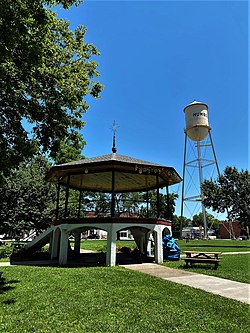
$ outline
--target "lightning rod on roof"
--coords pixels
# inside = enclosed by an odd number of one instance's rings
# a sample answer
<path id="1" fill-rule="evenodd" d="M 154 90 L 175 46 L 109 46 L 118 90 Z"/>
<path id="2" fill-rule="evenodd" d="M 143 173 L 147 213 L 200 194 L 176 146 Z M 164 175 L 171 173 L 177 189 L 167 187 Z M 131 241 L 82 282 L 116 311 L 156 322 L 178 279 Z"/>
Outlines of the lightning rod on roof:
<path id="1" fill-rule="evenodd" d="M 116 153 L 117 149 L 116 148 L 116 133 L 119 126 L 118 125 L 114 120 L 112 125 L 113 135 L 113 142 L 112 153 Z"/>

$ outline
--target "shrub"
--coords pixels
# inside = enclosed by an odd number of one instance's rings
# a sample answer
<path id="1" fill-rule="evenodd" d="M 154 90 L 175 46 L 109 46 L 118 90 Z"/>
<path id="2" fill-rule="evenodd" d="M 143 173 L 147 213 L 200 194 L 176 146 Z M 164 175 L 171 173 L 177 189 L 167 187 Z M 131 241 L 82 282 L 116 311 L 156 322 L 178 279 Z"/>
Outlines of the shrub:
<path id="1" fill-rule="evenodd" d="M 0 259 L 3 258 L 9 258 L 12 253 L 13 250 L 12 245 L 4 243 L 1 245 L 0 246 Z"/>

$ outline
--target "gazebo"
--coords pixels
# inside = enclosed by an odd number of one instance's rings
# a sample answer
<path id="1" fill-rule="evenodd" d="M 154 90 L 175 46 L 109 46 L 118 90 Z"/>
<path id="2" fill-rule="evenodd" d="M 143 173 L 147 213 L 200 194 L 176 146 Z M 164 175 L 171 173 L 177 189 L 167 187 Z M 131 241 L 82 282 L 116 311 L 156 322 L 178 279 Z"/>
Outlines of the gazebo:
<path id="1" fill-rule="evenodd" d="M 82 232 L 89 229 L 100 229 L 107 232 L 107 243 L 106 266 L 116 266 L 116 245 L 117 233 L 122 230 L 126 230 L 130 229 L 139 250 L 143 254 L 147 254 L 147 245 L 150 234 L 153 234 L 155 245 L 155 259 L 156 263 L 163 263 L 162 235 L 165 228 L 167 228 L 167 233 L 171 233 L 171 221 L 160 217 L 160 189 L 166 187 L 168 193 L 168 187 L 174 184 L 178 183 L 182 180 L 174 168 L 125 156 L 117 153 L 113 145 L 112 153 L 96 157 L 83 159 L 78 161 L 53 166 L 46 175 L 45 180 L 49 182 L 57 184 L 57 201 L 56 218 L 52 227 L 48 229 L 46 235 L 50 237 L 50 245 L 51 259 L 58 258 L 59 265 L 67 265 L 69 245 L 69 235 L 74 234 L 75 238 L 74 250 L 80 253 L 80 237 Z M 146 194 L 151 190 L 156 190 L 157 212 L 155 217 L 121 217 L 117 216 L 115 208 L 115 197 L 118 193 L 137 192 L 145 192 Z M 81 216 L 81 208 L 84 193 L 91 192 L 110 193 L 110 211 L 108 215 L 91 217 L 85 216 Z M 69 217 L 69 198 L 70 188 L 79 192 L 79 201 L 77 214 L 73 217 Z M 64 197 L 64 209 L 60 217 L 59 210 L 60 198 L 63 191 Z M 148 201 L 145 205 L 148 207 Z"/>

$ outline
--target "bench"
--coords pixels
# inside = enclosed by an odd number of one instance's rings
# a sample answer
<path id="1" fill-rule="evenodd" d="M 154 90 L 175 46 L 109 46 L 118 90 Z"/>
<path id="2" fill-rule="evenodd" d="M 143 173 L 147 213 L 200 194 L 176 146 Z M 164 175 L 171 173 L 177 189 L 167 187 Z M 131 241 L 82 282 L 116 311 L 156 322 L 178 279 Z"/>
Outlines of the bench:
<path id="1" fill-rule="evenodd" d="M 214 269 L 216 270 L 218 267 L 220 260 L 218 256 L 222 253 L 220 252 L 202 252 L 188 251 L 184 251 L 185 255 L 186 253 L 186 258 L 184 258 L 185 264 L 186 262 L 186 267 L 188 267 L 188 264 L 193 265 L 193 263 L 203 263 L 214 264 Z"/>

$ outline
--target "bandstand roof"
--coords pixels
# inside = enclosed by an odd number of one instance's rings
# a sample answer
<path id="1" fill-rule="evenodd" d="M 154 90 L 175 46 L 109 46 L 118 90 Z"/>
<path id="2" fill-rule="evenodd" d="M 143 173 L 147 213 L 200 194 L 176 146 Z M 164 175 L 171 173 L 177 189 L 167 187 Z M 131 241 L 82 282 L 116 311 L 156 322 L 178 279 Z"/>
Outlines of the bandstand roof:
<path id="1" fill-rule="evenodd" d="M 59 183 L 66 186 L 80 190 L 108 192 L 112 193 L 113 189 L 115 193 L 144 191 L 172 185 L 181 182 L 181 178 L 174 168 L 150 162 L 145 161 L 119 154 L 112 152 L 114 153 L 95 157 L 83 159 L 78 161 L 57 165 L 51 168 L 45 178 L 46 181 Z"/>

